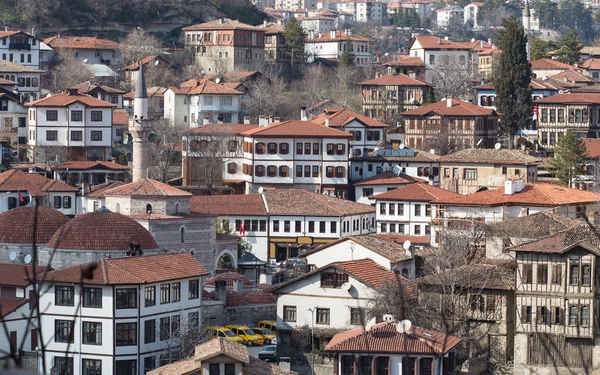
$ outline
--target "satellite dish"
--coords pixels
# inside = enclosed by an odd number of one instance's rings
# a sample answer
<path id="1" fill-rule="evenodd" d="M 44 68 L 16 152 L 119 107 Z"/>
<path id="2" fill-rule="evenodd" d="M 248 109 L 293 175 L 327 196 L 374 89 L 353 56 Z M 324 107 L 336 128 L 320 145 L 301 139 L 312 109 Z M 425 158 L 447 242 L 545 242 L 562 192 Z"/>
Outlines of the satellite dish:
<path id="1" fill-rule="evenodd" d="M 263 194 L 264 190 L 264 189 L 262 186 L 258 188 L 258 192 L 259 194 Z"/>
<path id="2" fill-rule="evenodd" d="M 15 260 L 17 256 L 16 251 L 15 253 L 14 251 L 10 253 L 9 258 L 12 262 L 13 261 Z"/>
<path id="3" fill-rule="evenodd" d="M 405 144 L 404 143 L 400 143 L 399 148 L 400 149 L 404 149 L 405 148 Z"/>
<path id="4" fill-rule="evenodd" d="M 398 165 L 394 166 L 392 170 L 395 175 L 399 175 L 401 173 L 401 169 Z"/>
<path id="5" fill-rule="evenodd" d="M 348 292 L 352 288 L 352 284 L 347 282 L 341 285 L 341 289 Z"/>
<path id="6" fill-rule="evenodd" d="M 498 150 L 502 147 L 501 143 L 496 143 L 494 147 L 497 151 Z"/>
<path id="7" fill-rule="evenodd" d="M 158 60 L 156 60 L 154 65 L 156 66 L 157 64 L 158 66 L 160 61 Z"/>
<path id="8" fill-rule="evenodd" d="M 409 250 L 411 246 L 411 244 L 410 240 L 406 240 L 405 242 L 404 240 L 403 247 L 405 250 Z"/>
<path id="9" fill-rule="evenodd" d="M 87 63 L 88 61 L 87 57 L 86 59 L 83 60 L 84 63 Z"/>
<path id="10" fill-rule="evenodd" d="M 31 263 L 32 259 L 32 256 L 29 254 L 27 254 L 24 258 L 24 263 L 27 264 Z"/>
<path id="11" fill-rule="evenodd" d="M 396 329 L 398 333 L 406 333 L 412 326 L 412 324 L 410 320 L 405 320 L 407 319 L 403 320 L 396 325 Z"/>
<path id="12" fill-rule="evenodd" d="M 218 85 L 221 81 L 221 79 L 220 78 L 216 78 L 215 81 Z"/>

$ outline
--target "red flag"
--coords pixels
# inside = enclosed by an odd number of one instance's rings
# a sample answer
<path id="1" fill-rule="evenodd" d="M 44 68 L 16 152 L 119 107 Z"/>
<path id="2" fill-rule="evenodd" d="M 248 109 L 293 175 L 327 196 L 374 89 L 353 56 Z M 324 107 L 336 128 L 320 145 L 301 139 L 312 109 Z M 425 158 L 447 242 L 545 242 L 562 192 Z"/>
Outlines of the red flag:
<path id="1" fill-rule="evenodd" d="M 21 193 L 19 193 L 19 200 L 20 202 L 24 202 L 24 199 Z"/>
<path id="2" fill-rule="evenodd" d="M 240 226 L 240 230 L 239 231 L 240 235 L 244 236 L 245 234 L 245 229 L 244 222 L 242 222 Z"/>

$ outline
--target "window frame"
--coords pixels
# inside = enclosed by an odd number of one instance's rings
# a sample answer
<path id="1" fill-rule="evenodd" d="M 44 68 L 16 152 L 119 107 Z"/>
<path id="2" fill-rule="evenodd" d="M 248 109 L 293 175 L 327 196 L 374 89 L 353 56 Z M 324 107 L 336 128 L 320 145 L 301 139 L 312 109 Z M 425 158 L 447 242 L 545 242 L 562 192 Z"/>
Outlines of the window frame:
<path id="1" fill-rule="evenodd" d="M 115 309 L 130 309 L 137 308 L 137 288 L 120 288 L 116 289 L 115 296 Z M 127 301 L 124 301 L 123 298 L 127 298 Z"/>

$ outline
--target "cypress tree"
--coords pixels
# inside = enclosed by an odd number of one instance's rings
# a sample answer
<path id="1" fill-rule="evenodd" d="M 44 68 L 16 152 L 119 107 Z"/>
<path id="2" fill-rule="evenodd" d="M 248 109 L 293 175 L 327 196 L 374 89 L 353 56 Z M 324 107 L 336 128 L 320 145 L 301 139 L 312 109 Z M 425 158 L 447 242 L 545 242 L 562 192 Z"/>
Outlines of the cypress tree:
<path id="1" fill-rule="evenodd" d="M 304 58 L 305 46 L 305 36 L 304 31 L 300 23 L 296 19 L 295 17 L 291 17 L 285 25 L 284 30 L 284 36 L 286 44 L 287 51 L 291 58 L 291 65 L 292 67 L 296 64 L 303 62 Z"/>
<path id="2" fill-rule="evenodd" d="M 501 115 L 500 126 L 501 134 L 508 138 L 509 149 L 513 147 L 513 136 L 518 129 L 526 129 L 531 127 L 533 110 L 532 89 L 530 85 L 532 73 L 530 64 L 527 58 L 527 38 L 524 30 L 516 16 L 502 21 L 504 29 L 498 31 L 501 53 L 497 73 L 495 77 L 496 106 Z"/>
<path id="3" fill-rule="evenodd" d="M 567 131 L 558 141 L 555 148 L 555 153 L 553 161 L 553 164 L 556 168 L 555 176 L 559 184 L 569 187 L 575 187 L 576 184 L 585 171 L 585 156 L 587 152 L 586 148 L 582 141 L 574 135 L 571 131 Z"/>

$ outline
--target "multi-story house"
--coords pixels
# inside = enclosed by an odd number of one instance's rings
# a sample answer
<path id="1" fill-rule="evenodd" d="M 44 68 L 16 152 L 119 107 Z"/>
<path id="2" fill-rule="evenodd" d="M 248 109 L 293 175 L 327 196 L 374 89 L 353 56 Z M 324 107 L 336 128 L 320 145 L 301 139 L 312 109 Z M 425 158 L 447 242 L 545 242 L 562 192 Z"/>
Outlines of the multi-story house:
<path id="1" fill-rule="evenodd" d="M 421 80 L 425 78 L 425 64 L 422 59 L 418 57 L 414 57 L 406 55 L 392 55 L 389 59 L 382 58 L 382 63 L 381 65 L 387 68 L 387 75 L 399 74 L 403 74 L 408 76 L 412 78 L 420 79 Z"/>
<path id="2" fill-rule="evenodd" d="M 537 109 L 537 128 L 539 144 L 549 153 L 553 154 L 555 146 L 561 135 L 568 131 L 573 133 L 580 138 L 600 138 L 600 94 L 592 93 L 566 93 L 544 98 L 533 102 Z"/>
<path id="3" fill-rule="evenodd" d="M 493 45 L 491 47 L 479 52 L 478 55 L 478 72 L 480 77 L 485 80 L 492 80 L 497 71 L 501 50 L 497 46 Z"/>
<path id="4" fill-rule="evenodd" d="M 316 9 L 317 5 L 317 0 L 274 0 L 274 8 L 278 10 L 287 10 L 285 11 L 301 10 Z M 291 14 L 295 17 L 297 17 L 296 14 Z"/>
<path id="5" fill-rule="evenodd" d="M 289 188 L 291 189 L 265 189 L 262 194 L 211 196 L 193 196 L 192 201 L 192 212 L 204 214 L 217 214 L 222 226 L 229 228 L 230 232 L 239 234 L 252 244 L 252 251 L 259 259 L 281 261 L 298 256 L 301 250 L 332 242 L 340 238 L 364 234 L 374 233 L 375 211 L 374 207 L 301 189 Z"/>
<path id="6" fill-rule="evenodd" d="M 205 79 L 197 80 L 193 79 L 187 81 L 176 87 L 169 87 L 164 94 L 164 116 L 173 125 L 184 125 L 191 127 L 213 123 L 219 123 L 234 124 L 238 123 L 238 118 L 241 107 L 241 100 L 242 92 L 230 88 L 224 85 Z"/>
<path id="7" fill-rule="evenodd" d="M 40 152 L 49 147 L 57 149 L 59 159 L 76 161 L 91 160 L 106 160 L 111 156 L 112 142 L 112 113 L 115 105 L 91 96 L 79 94 L 77 89 L 72 89 L 65 93 L 60 93 L 25 104 L 29 108 L 28 119 L 28 141 L 32 160 L 36 157 L 38 147 L 43 149 Z"/>
<path id="8" fill-rule="evenodd" d="M 264 61 L 265 48 L 265 29 L 242 23 L 238 21 L 224 18 L 183 28 L 186 47 L 190 48 L 194 54 L 197 65 L 212 73 L 220 73 L 238 71 L 256 70 L 261 67 Z"/>
<path id="9" fill-rule="evenodd" d="M 18 94 L 14 92 L 12 88 L 16 86 L 15 82 L 8 80 L 0 79 L 0 139 L 7 140 L 14 148 L 18 149 L 19 156 L 23 156 L 20 146 L 15 145 L 23 145 L 27 144 L 27 126 L 26 122 L 27 116 L 27 111 L 24 99 Z"/>
<path id="10" fill-rule="evenodd" d="M 137 82 L 140 72 L 140 66 L 143 66 L 144 71 L 148 72 L 148 69 L 152 69 L 152 66 L 158 66 L 162 69 L 171 71 L 176 74 L 179 67 L 176 66 L 160 55 L 153 55 L 147 56 L 142 59 L 120 69 L 124 71 L 127 82 L 134 88 Z"/>
<path id="11" fill-rule="evenodd" d="M 522 374 L 550 374 L 565 370 L 577 374 L 591 373 L 600 368 L 598 357 L 593 353 L 597 350 L 598 328 L 597 316 L 598 300 L 597 258 L 600 250 L 595 228 L 585 225 L 559 232 L 553 235 L 511 248 L 515 255 L 517 268 L 516 279 L 516 322 L 514 352 L 515 371 Z"/>
<path id="12" fill-rule="evenodd" d="M 122 58 L 121 51 L 124 47 L 119 43 L 111 40 L 95 37 L 73 36 L 64 36 L 59 34 L 56 36 L 47 38 L 42 41 L 56 52 L 63 50 L 70 53 L 75 56 L 78 60 L 87 62 L 85 64 L 102 64 L 114 67 L 119 67 L 122 63 Z"/>
<path id="13" fill-rule="evenodd" d="M 594 138 L 581 138 L 586 150 L 585 159 L 585 172 L 583 176 L 579 176 L 576 182 L 576 186 L 585 190 L 600 191 L 600 139 Z"/>
<path id="14" fill-rule="evenodd" d="M 33 35 L 22 31 L 0 31 L 0 53 L 3 60 L 17 63 L 35 70 L 40 69 L 40 46 L 41 40 Z"/>
<path id="15" fill-rule="evenodd" d="M 387 20 L 387 2 L 381 2 L 369 0 L 344 0 L 337 3 L 336 4 L 337 11 L 341 13 L 344 12 L 352 13 L 356 22 L 370 22 L 380 24 Z"/>
<path id="16" fill-rule="evenodd" d="M 395 13 L 402 12 L 405 14 L 409 14 L 414 13 L 418 14 L 421 20 L 424 21 L 430 17 L 432 10 L 431 6 L 431 2 L 426 0 L 411 0 L 413 1 L 401 2 L 394 2 L 388 3 L 387 10 L 390 16 Z"/>
<path id="17" fill-rule="evenodd" d="M 427 91 L 431 89 L 431 84 L 403 74 L 395 74 L 381 77 L 359 83 L 362 88 L 362 104 L 363 112 L 366 116 L 389 123 L 396 119 L 398 114 L 417 107 L 425 102 Z"/>
<path id="18" fill-rule="evenodd" d="M 447 6 L 436 11 L 436 19 L 438 28 L 447 28 L 454 22 L 461 24 L 464 22 L 465 9 L 459 6 Z"/>
<path id="19" fill-rule="evenodd" d="M 349 142 L 351 158 L 364 155 L 374 150 L 385 138 L 385 131 L 389 128 L 387 124 L 372 118 L 356 113 L 344 108 L 327 108 L 320 114 L 309 121 L 325 126 L 342 130 L 353 135 Z"/>
<path id="20" fill-rule="evenodd" d="M 334 18 L 326 16 L 316 15 L 318 16 L 309 17 L 302 19 L 301 23 L 303 30 L 307 33 L 324 34 L 336 29 L 336 23 Z"/>
<path id="21" fill-rule="evenodd" d="M 570 84 L 552 79 L 532 79 L 530 83 L 532 90 L 532 99 L 535 101 L 550 96 L 562 93 L 562 91 L 574 88 L 574 86 Z M 477 104 L 482 107 L 496 109 L 495 103 L 496 97 L 495 87 L 493 83 L 486 83 L 488 84 L 481 85 L 474 88 L 477 93 Z"/>
<path id="22" fill-rule="evenodd" d="M 387 171 L 354 183 L 354 200 L 359 203 L 375 205 L 375 196 L 413 183 L 429 183 L 426 180 L 409 176 L 409 175 L 401 173 L 396 174 L 391 171 Z"/>
<path id="23" fill-rule="evenodd" d="M 24 100 L 35 100 L 40 98 L 41 83 L 40 79 L 42 71 L 16 63 L 4 60 L 0 60 L 0 79 L 4 79 L 16 83 L 16 93 L 22 95 L 23 95 Z"/>
<path id="24" fill-rule="evenodd" d="M 90 265 L 79 265 L 49 273 L 44 283 L 48 291 L 41 295 L 39 303 L 45 306 L 41 318 L 41 336 L 47 341 L 45 355 L 46 362 L 60 373 L 74 374 L 109 373 L 133 375 L 146 373 L 171 359 L 169 352 L 187 335 L 199 330 L 202 319 L 202 297 L 201 278 L 209 274 L 189 253 L 148 256 L 135 256 L 118 259 L 104 259 L 98 261 L 89 278 L 81 278 L 82 270 Z"/>
<path id="25" fill-rule="evenodd" d="M 123 109 L 123 96 L 125 93 L 124 91 L 107 86 L 99 84 L 92 78 L 91 80 L 81 83 L 71 88 L 76 89 L 79 94 L 92 96 L 110 103 L 115 105 L 116 109 Z"/>
<path id="26" fill-rule="evenodd" d="M 289 64 L 291 57 L 288 52 L 287 46 L 284 33 L 285 28 L 281 22 L 273 23 L 267 23 L 266 20 L 263 24 L 263 28 L 265 29 L 265 63 L 275 64 L 287 67 L 285 64 Z"/>
<path id="27" fill-rule="evenodd" d="M 562 73 L 568 70 L 577 69 L 575 66 L 564 63 L 557 60 L 546 58 L 531 61 L 531 66 L 534 79 L 535 78 L 543 79 L 544 77 L 548 78 L 560 73 Z"/>
<path id="28" fill-rule="evenodd" d="M 409 45 L 409 55 L 412 57 L 419 57 L 425 64 L 425 80 L 432 83 L 433 74 L 432 70 L 436 69 L 436 63 L 440 63 L 446 65 L 451 62 L 457 66 L 466 69 L 473 73 L 477 71 L 476 65 L 478 61 L 474 61 L 474 55 L 472 47 L 469 43 L 465 43 L 453 42 L 441 37 L 422 35 L 414 37 Z"/>
<path id="29" fill-rule="evenodd" d="M 600 59 L 592 57 L 577 65 L 578 68 L 582 69 L 585 74 L 594 79 L 600 79 Z"/>
<path id="30" fill-rule="evenodd" d="M 440 187 L 461 194 L 471 194 L 483 189 L 494 189 L 503 188 L 506 180 L 522 179 L 526 182 L 537 182 L 537 166 L 540 161 L 536 158 L 521 151 L 517 150 L 503 149 L 469 148 L 444 156 L 440 157 Z"/>
<path id="31" fill-rule="evenodd" d="M 483 147 L 493 147 L 498 139 L 499 123 L 499 117 L 494 109 L 484 108 L 452 98 L 447 99 L 401 113 L 404 123 L 405 137 L 404 141 L 407 146 L 422 149 L 436 148 L 445 142 L 453 143 L 456 149 L 471 148 L 479 145 Z M 440 136 L 446 139 L 440 140 Z"/>
<path id="32" fill-rule="evenodd" d="M 309 36 L 305 43 L 305 52 L 307 56 L 307 61 L 312 62 L 318 59 L 339 59 L 345 51 L 350 51 L 354 56 L 354 61 L 357 66 L 367 66 L 371 61 L 371 52 L 369 48 L 369 40 L 364 37 L 352 34 L 349 30 L 343 31 L 332 30 L 328 33 Z"/>
<path id="33" fill-rule="evenodd" d="M 478 19 L 477 21 L 479 9 L 485 4 L 482 2 L 472 2 L 464 7 L 464 23 L 470 23 L 472 27 L 472 28 L 476 29 L 479 28 Z"/>

